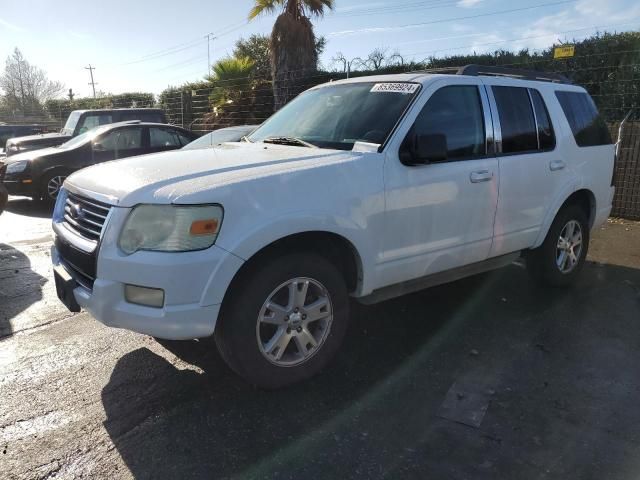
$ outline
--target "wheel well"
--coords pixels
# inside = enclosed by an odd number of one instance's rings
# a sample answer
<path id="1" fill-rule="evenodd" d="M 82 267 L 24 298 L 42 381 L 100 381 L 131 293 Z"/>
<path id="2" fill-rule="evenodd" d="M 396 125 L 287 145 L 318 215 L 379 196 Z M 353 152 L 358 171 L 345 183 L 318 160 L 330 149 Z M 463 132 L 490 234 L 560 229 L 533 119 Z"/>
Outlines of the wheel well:
<path id="1" fill-rule="evenodd" d="M 329 232 L 311 231 L 291 235 L 275 241 L 261 249 L 245 262 L 236 274 L 226 292 L 234 290 L 234 284 L 259 263 L 271 257 L 294 252 L 309 251 L 323 256 L 333 263 L 342 273 L 349 291 L 352 292 L 356 290 L 361 274 L 362 265 L 360 257 L 352 243 L 340 235 Z"/>
<path id="2" fill-rule="evenodd" d="M 41 172 L 40 177 L 40 181 L 39 179 L 40 186 L 43 186 L 44 182 L 50 175 L 55 174 L 68 176 L 75 171 L 63 166 L 55 166 Z"/>
<path id="3" fill-rule="evenodd" d="M 584 212 L 588 219 L 589 227 L 590 229 L 592 226 L 595 218 L 596 206 L 595 195 L 589 190 L 585 189 L 581 189 L 570 195 L 564 203 L 563 207 L 567 205 L 578 205 Z"/>

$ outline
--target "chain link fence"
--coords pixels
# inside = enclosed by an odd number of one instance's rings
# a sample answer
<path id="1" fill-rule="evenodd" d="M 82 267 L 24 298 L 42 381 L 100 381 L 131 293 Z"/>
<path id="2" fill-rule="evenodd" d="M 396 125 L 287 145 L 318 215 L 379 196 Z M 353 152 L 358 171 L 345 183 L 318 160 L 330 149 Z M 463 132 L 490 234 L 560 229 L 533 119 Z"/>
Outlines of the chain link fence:
<path id="1" fill-rule="evenodd" d="M 620 123 L 629 114 L 623 129 L 614 175 L 616 190 L 612 215 L 640 221 L 640 60 L 640 50 L 618 52 L 625 60 L 613 65 L 607 61 L 607 53 L 598 53 L 576 58 L 571 61 L 551 61 L 547 59 L 517 63 L 493 63 L 514 68 L 545 70 L 563 74 L 588 90 L 608 124 L 613 138 L 617 140 Z M 200 134 L 228 126 L 260 124 L 274 113 L 274 97 L 272 84 L 269 78 L 252 77 L 218 80 L 214 85 L 172 89 L 164 92 L 154 102 L 135 100 L 126 97 L 116 102 L 104 100 L 103 105 L 110 108 L 143 107 L 161 107 L 165 112 L 169 123 L 182 126 Z M 38 123 L 53 131 L 62 127 L 74 104 L 69 103 L 55 108 L 35 108 L 24 115 L 0 110 L 0 123 Z M 313 75 L 293 80 L 285 86 L 285 96 L 290 99 L 305 90 L 316 85 L 345 78 L 346 72 L 318 72 Z M 373 72 L 351 72 L 351 76 L 365 75 Z M 394 72 L 409 71 L 404 67 L 393 67 Z"/>

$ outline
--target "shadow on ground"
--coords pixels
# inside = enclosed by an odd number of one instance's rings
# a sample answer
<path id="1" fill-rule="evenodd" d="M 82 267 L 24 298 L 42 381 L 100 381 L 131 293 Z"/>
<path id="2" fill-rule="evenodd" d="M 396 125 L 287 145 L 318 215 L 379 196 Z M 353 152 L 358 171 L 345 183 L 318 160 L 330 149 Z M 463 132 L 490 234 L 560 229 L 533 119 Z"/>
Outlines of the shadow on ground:
<path id="1" fill-rule="evenodd" d="M 571 290 L 546 290 L 534 287 L 521 267 L 514 266 L 369 307 L 358 306 L 341 354 L 324 373 L 308 382 L 271 393 L 253 389 L 232 374 L 217 355 L 213 342 L 162 342 L 166 348 L 192 366 L 183 370 L 144 347 L 121 357 L 101 395 L 107 418 L 103 424 L 134 478 L 519 478 L 631 478 L 640 471 L 639 447 L 640 411 L 635 407 L 640 389 L 640 270 L 589 263 L 579 284 Z M 448 390 L 454 383 L 471 384 L 489 398 L 487 412 L 478 429 L 440 418 L 438 413 Z"/>
<path id="2" fill-rule="evenodd" d="M 16 214 L 26 216 L 38 218 L 51 218 L 53 209 L 53 205 L 43 202 L 36 201 L 25 197 L 10 197 L 6 207 L 6 211 Z"/>
<path id="3" fill-rule="evenodd" d="M 10 245 L 0 243 L 0 338 L 10 335 L 14 332 L 10 320 L 33 304 L 43 299 L 42 289 L 47 280 L 32 270 L 29 258 L 24 254 Z"/>

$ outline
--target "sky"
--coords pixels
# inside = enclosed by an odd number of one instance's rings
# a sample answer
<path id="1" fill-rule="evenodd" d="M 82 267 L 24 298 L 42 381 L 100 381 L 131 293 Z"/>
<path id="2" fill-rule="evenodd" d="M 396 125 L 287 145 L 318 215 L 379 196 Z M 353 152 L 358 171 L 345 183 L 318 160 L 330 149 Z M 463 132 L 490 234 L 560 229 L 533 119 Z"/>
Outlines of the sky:
<path id="1" fill-rule="evenodd" d="M 109 0 L 98 2 L 84 2 L 69 0 L 0 0 L 0 60 L 5 59 L 17 46 L 30 63 L 44 69 L 51 80 L 59 80 L 81 97 L 91 95 L 87 65 L 93 65 L 97 90 L 109 93 L 136 91 L 159 93 L 168 86 L 201 79 L 207 72 L 207 34 L 211 33 L 217 38 L 210 43 L 212 62 L 231 54 L 235 42 L 254 33 L 269 34 L 276 16 L 269 14 L 247 23 L 247 15 L 254 2 L 250 0 Z M 335 0 L 335 9 L 322 18 L 313 20 L 316 34 L 325 36 L 328 44 L 320 62 L 326 67 L 332 67 L 332 58 L 340 51 L 347 58 L 364 57 L 376 47 L 399 52 L 406 60 L 465 53 L 491 51 L 500 48 L 511 50 L 523 48 L 540 49 L 554 42 L 585 38 L 597 31 L 627 31 L 640 29 L 640 2 L 633 0 L 401 0 L 394 1 Z"/>

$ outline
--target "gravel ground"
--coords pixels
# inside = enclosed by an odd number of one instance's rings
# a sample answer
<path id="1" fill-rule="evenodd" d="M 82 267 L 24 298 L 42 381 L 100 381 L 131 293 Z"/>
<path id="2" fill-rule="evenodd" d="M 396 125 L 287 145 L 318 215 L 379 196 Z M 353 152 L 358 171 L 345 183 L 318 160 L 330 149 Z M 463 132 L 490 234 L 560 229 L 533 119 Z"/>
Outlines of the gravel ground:
<path id="1" fill-rule="evenodd" d="M 292 478 L 567 479 L 637 479 L 640 471 L 640 233 L 640 223 L 613 220 L 594 234 L 588 263 L 578 284 L 573 289 L 557 291 L 536 288 L 519 265 L 368 307 L 357 306 L 346 343 L 337 359 L 322 375 L 306 383 L 275 392 L 255 391 L 226 369 L 210 340 L 160 343 L 149 337 L 101 326 L 86 313 L 71 315 L 55 298 L 49 254 L 51 242 L 48 214 L 25 200 L 13 199 L 0 220 L 0 478 Z"/>

